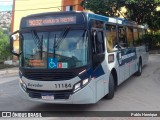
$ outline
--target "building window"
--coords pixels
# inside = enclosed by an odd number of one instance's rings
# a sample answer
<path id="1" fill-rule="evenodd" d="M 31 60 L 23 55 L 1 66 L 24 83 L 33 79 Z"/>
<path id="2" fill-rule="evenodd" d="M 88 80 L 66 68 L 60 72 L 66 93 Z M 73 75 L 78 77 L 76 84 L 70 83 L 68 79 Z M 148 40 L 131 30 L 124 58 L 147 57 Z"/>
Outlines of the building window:
<path id="1" fill-rule="evenodd" d="M 73 10 L 73 6 L 66 6 L 66 11 L 72 11 Z"/>

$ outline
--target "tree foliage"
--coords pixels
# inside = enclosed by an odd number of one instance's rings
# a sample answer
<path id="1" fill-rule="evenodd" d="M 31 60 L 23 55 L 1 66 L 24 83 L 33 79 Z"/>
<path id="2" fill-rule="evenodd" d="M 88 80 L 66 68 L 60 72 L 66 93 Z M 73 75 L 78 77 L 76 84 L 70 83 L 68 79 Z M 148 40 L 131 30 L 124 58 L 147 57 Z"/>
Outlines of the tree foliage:
<path id="1" fill-rule="evenodd" d="M 0 61 L 6 60 L 7 58 L 11 56 L 9 49 L 10 49 L 9 42 L 9 38 L 0 27 Z"/>
<path id="2" fill-rule="evenodd" d="M 90 10 L 97 14 L 101 14 L 101 15 L 113 17 L 118 16 L 117 11 L 118 10 L 120 10 L 121 6 L 119 5 L 121 5 L 119 1 L 120 0 L 86 0 L 82 1 L 81 5 L 82 7 L 88 9 L 86 10 Z"/>
<path id="3" fill-rule="evenodd" d="M 83 7 L 94 12 L 95 13 L 111 17 L 115 17 L 120 16 L 117 14 L 117 10 L 120 11 L 121 7 L 125 7 L 127 10 L 126 14 L 125 12 L 126 18 L 127 18 L 131 20 L 135 21 L 139 24 L 150 24 L 149 26 L 152 28 L 154 27 L 151 24 L 151 21 L 153 21 L 154 26 L 157 26 L 159 24 L 157 20 L 158 15 L 155 13 L 154 12 L 159 5 L 160 7 L 160 0 L 85 0 L 81 3 L 82 7 Z"/>
<path id="4" fill-rule="evenodd" d="M 147 21 L 151 18 L 149 17 L 152 17 L 153 11 L 156 11 L 157 6 L 160 6 L 160 0 L 123 0 L 122 3 L 126 8 L 127 9 L 127 13 L 126 14 L 129 18 L 130 19 L 137 22 L 139 24 L 144 24 L 149 22 Z"/>
<path id="5" fill-rule="evenodd" d="M 159 29 L 160 31 L 160 11 L 154 11 L 150 18 L 148 19 L 147 23 L 149 27 L 152 31 L 157 32 Z"/>

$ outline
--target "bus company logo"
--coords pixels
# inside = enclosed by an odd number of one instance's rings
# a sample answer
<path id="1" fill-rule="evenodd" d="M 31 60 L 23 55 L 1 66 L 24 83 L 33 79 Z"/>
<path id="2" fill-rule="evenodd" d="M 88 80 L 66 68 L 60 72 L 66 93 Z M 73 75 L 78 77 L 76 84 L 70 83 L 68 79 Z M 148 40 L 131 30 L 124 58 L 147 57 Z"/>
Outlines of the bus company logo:
<path id="1" fill-rule="evenodd" d="M 120 53 L 118 53 L 118 58 L 117 56 L 118 60 L 118 61 L 120 65 L 123 64 L 125 61 L 137 55 L 136 54 L 134 51 L 133 53 L 131 53 L 123 55 Z M 122 63 L 122 62 L 123 62 L 123 63 Z"/>
<path id="2" fill-rule="evenodd" d="M 39 84 L 34 84 L 28 83 L 28 87 L 43 87 L 43 85 L 42 85 L 38 83 Z"/>

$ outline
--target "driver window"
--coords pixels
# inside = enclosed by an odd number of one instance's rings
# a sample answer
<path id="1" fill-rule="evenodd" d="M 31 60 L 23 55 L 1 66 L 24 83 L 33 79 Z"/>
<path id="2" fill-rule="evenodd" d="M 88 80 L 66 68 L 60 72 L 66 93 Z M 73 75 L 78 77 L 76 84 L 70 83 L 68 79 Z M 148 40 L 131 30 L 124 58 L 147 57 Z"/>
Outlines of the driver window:
<path id="1" fill-rule="evenodd" d="M 93 31 L 92 35 L 93 33 L 93 42 L 94 46 L 93 44 L 94 48 L 94 53 L 96 54 L 100 54 L 104 52 L 105 51 L 104 44 L 104 40 L 103 31 Z"/>

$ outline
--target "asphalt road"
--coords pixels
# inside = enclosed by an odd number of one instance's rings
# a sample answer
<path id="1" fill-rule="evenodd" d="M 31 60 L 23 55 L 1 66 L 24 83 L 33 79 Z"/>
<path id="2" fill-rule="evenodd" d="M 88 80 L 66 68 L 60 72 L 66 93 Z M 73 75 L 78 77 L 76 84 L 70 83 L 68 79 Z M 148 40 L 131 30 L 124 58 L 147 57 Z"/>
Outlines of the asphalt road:
<path id="1" fill-rule="evenodd" d="M 125 82 L 119 86 L 115 94 L 115 97 L 111 100 L 101 99 L 98 103 L 89 105 L 64 105 L 37 103 L 38 102 L 29 101 L 23 98 L 22 99 L 22 94 L 19 88 L 18 82 L 18 76 L 8 77 L 4 78 L 0 78 L 0 111 L 62 111 L 114 111 L 160 111 L 160 59 L 160 55 L 150 55 L 148 65 L 143 68 L 143 72 L 141 76 L 140 77 L 134 76 L 130 78 Z"/>

